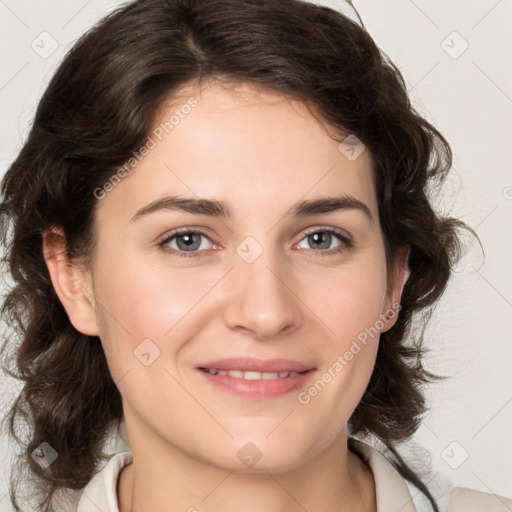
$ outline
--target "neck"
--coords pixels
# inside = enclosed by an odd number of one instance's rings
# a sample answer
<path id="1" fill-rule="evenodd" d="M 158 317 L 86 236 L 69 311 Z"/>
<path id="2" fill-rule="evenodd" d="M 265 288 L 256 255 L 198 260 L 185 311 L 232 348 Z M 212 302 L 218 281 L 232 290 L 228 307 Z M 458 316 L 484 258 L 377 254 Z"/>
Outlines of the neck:
<path id="1" fill-rule="evenodd" d="M 119 512 L 139 512 L 143 510 L 202 512 L 212 512 L 220 510 L 224 512 L 262 512 L 304 512 L 304 510 L 348 512 L 372 512 L 376 511 L 375 496 L 375 486 L 371 471 L 359 457 L 348 449 L 346 435 L 342 435 L 312 459 L 291 470 L 279 473 L 265 471 L 258 473 L 243 473 L 227 468 L 220 468 L 191 457 L 160 439 L 160 443 L 150 444 L 146 436 L 130 437 L 130 444 L 134 461 L 121 472 L 118 491 Z"/>

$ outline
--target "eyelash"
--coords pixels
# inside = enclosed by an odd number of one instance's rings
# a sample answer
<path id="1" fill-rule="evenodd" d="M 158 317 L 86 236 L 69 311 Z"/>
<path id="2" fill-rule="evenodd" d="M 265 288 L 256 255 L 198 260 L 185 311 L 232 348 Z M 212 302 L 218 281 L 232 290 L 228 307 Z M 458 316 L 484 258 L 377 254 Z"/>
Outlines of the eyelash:
<path id="1" fill-rule="evenodd" d="M 320 250 L 310 249 L 313 251 L 319 256 L 327 256 L 335 254 L 340 254 L 353 248 L 353 242 L 345 236 L 343 232 L 332 228 L 327 229 L 319 228 L 306 232 L 299 242 L 311 235 L 318 233 L 326 233 L 333 234 L 338 238 L 341 243 L 337 248 L 328 250 Z M 197 257 L 202 251 L 179 251 L 165 247 L 169 242 L 179 235 L 188 234 L 197 234 L 203 236 L 212 242 L 208 235 L 200 230 L 194 230 L 186 228 L 181 228 L 183 229 L 176 230 L 165 236 L 165 238 L 157 244 L 164 252 L 175 255 L 179 257 Z"/>

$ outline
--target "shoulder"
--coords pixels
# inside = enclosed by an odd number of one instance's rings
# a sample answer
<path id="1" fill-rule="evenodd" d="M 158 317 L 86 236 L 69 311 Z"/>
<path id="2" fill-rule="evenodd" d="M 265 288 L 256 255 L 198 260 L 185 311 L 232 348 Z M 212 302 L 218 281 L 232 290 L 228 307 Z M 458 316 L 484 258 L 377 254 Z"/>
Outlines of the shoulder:
<path id="1" fill-rule="evenodd" d="M 119 476 L 123 468 L 133 461 L 132 451 L 122 451 L 113 455 L 103 467 L 93 477 L 85 487 L 80 495 L 76 510 L 76 512 L 96 512 L 100 510 L 103 512 L 119 512 L 117 497 L 117 488 Z"/>
<path id="2" fill-rule="evenodd" d="M 416 491 L 411 493 L 411 488 L 407 482 L 384 454 L 374 447 L 358 439 L 351 438 L 350 446 L 367 464 L 373 474 L 375 485 L 377 508 L 377 512 L 388 512 L 392 511 L 409 512 L 425 512 L 433 510 L 430 505 L 422 500 L 422 494 Z M 442 512 L 512 512 L 512 500 L 501 496 L 460 487 L 451 487 L 448 494 L 443 494 L 443 500 Z M 437 500 L 441 496 L 435 496 Z M 445 507 L 448 500 L 447 509 Z"/>
<path id="3" fill-rule="evenodd" d="M 448 505 L 447 512 L 508 512 L 512 511 L 512 500 L 495 494 L 490 494 L 466 488 L 456 487 L 450 500 Z"/>

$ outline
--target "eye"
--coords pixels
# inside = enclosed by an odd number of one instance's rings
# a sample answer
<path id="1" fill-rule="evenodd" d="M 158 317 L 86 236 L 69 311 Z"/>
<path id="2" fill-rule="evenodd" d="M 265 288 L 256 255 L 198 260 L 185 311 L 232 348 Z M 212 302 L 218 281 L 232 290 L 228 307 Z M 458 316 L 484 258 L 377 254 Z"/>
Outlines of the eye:
<path id="1" fill-rule="evenodd" d="M 169 234 L 161 241 L 158 244 L 165 252 L 182 257 L 192 257 L 199 256 L 201 252 L 212 247 L 204 247 L 203 240 L 207 240 L 210 244 L 214 245 L 208 236 L 201 231 L 193 230 L 189 228 L 183 228 Z M 330 255 L 344 252 L 352 247 L 352 241 L 341 231 L 330 229 L 317 229 L 309 232 L 301 239 L 311 246 L 311 249 L 320 255 Z M 303 249 L 308 247 L 301 246 L 302 241 L 295 246 Z M 338 244 L 332 248 L 333 242 Z"/>
<path id="2" fill-rule="evenodd" d="M 301 240 L 305 240 L 308 245 L 312 246 L 312 250 L 316 251 L 320 255 L 327 255 L 335 253 L 340 253 L 352 248 L 352 242 L 343 232 L 332 229 L 317 229 L 315 231 L 311 231 Z M 338 241 L 338 244 L 332 248 L 332 243 Z M 301 242 L 297 245 L 300 246 Z"/>
<path id="3" fill-rule="evenodd" d="M 206 249 L 201 239 L 205 239 L 212 243 L 209 237 L 204 233 L 200 231 L 193 231 L 189 229 L 181 229 L 173 232 L 160 242 L 157 244 L 165 251 L 183 257 L 195 257 L 200 250 Z M 171 246 L 175 241 L 176 246 Z"/>

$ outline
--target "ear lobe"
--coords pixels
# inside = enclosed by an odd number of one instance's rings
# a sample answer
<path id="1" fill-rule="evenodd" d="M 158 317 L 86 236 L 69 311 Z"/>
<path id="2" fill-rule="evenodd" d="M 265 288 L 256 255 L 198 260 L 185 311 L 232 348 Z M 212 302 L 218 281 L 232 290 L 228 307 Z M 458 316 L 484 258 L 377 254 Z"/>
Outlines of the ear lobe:
<path id="1" fill-rule="evenodd" d="M 384 332 L 390 329 L 395 324 L 398 317 L 399 307 L 404 286 L 409 278 L 411 273 L 408 264 L 408 262 L 410 251 L 409 247 L 403 247 L 396 256 L 396 260 L 394 271 L 388 281 L 388 288 L 386 296 L 384 316 L 389 319 L 385 321 L 385 326 L 380 332 Z"/>
<path id="2" fill-rule="evenodd" d="M 70 262 L 67 256 L 65 235 L 61 229 L 53 228 L 43 233 L 43 253 L 54 289 L 67 313 L 71 323 L 78 331 L 91 336 L 95 336 L 99 334 L 95 308 L 95 302 L 90 272 L 82 266 Z"/>

